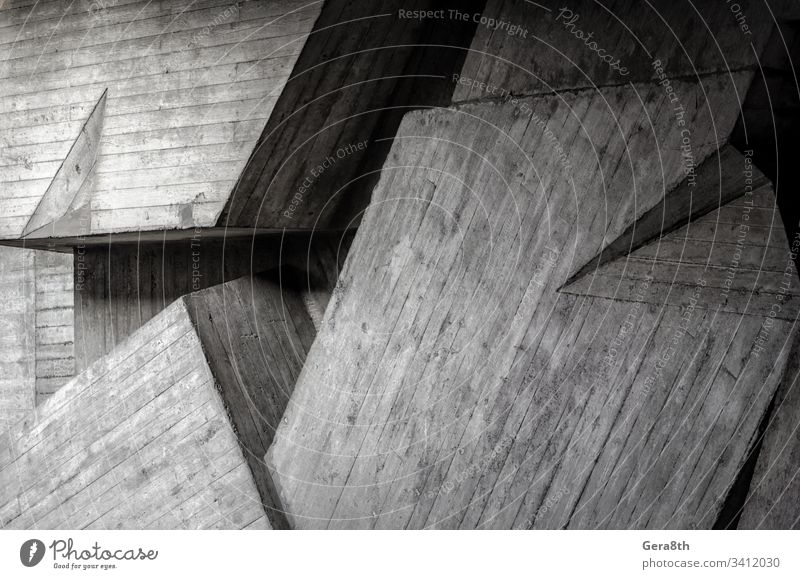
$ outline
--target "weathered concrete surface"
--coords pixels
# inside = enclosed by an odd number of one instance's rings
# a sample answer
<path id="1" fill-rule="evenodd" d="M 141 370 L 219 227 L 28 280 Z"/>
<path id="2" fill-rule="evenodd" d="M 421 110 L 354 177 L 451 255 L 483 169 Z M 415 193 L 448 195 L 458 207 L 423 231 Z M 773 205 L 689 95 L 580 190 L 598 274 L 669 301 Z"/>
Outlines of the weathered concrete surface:
<path id="1" fill-rule="evenodd" d="M 699 308 L 792 321 L 796 320 L 800 311 L 800 281 L 771 185 L 767 184 L 746 193 L 743 185 L 739 190 L 740 196 L 716 209 L 697 216 L 687 225 L 672 231 L 665 226 L 665 233 L 652 239 L 645 245 L 636 244 L 629 231 L 642 231 L 646 236 L 648 214 L 601 254 L 613 253 L 609 248 L 621 249 L 628 244 L 632 251 L 603 263 L 597 259 L 590 261 L 590 268 L 581 268 L 583 274 L 562 289 L 566 293 L 661 305 L 678 305 L 692 302 Z M 724 168 L 728 174 L 742 173 L 746 165 Z M 720 189 L 714 195 L 724 196 Z"/>
<path id="2" fill-rule="evenodd" d="M 381 0 L 378 4 L 331 0 L 325 2 L 182 0 L 145 6 L 65 4 L 55 18 L 53 6 L 16 7 L 5 25 L 0 24 L 0 114 L 7 113 L 0 127 L 9 131 L 0 165 L 0 239 L 13 240 L 23 234 L 60 239 L 114 233 L 220 227 L 257 227 L 272 230 L 348 229 L 359 217 L 403 113 L 410 108 L 449 104 L 452 91 L 449 75 L 460 67 L 476 25 L 468 21 L 430 21 L 398 17 L 398 11 L 458 6 L 480 12 L 484 0 L 458 2 Z M 82 163 L 65 162 L 73 145 L 91 141 L 96 161 L 90 174 Z M 99 98 L 105 107 L 101 129 L 88 140 L 81 128 Z M 64 212 L 63 205 L 75 191 L 63 185 L 67 175 L 73 185 L 81 179 L 80 203 Z"/>
<path id="3" fill-rule="evenodd" d="M 293 0 L 231 2 L 227 0 L 180 0 L 145 4 L 106 2 L 39 2 L 5 7 L 0 25 L 0 130 L 4 134 L 0 159 L 0 238 L 17 238 L 23 232 L 101 95 L 107 90 L 104 119 L 95 166 L 85 183 L 92 209 L 87 215 L 73 215 L 81 234 L 183 228 L 214 225 L 265 124 L 318 15 L 322 3 Z"/>
<path id="4" fill-rule="evenodd" d="M 0 450 L 0 526 L 7 528 L 242 528 L 250 526 L 268 527 L 261 501 L 206 360 L 203 349 L 183 300 L 169 307 L 108 356 L 100 360 L 49 398 L 36 413 L 3 435 Z"/>
<path id="5" fill-rule="evenodd" d="M 2 294 L 0 301 L 0 432 L 33 410 L 35 406 L 35 299 L 36 293 L 34 255 L 33 251 L 14 248 L 0 248 L 0 290 Z"/>
<path id="6" fill-rule="evenodd" d="M 42 406 L 9 429 L 0 442 L 0 528 L 201 528 L 288 527 L 262 458 L 272 440 L 316 332 L 308 304 L 323 299 L 317 306 L 324 309 L 333 284 L 314 270 L 307 275 L 285 266 L 267 273 L 248 276 L 181 297 L 153 317 L 51 397 Z"/>
<path id="7" fill-rule="evenodd" d="M 49 186 L 40 200 L 23 231 L 23 236 L 52 237 L 68 234 L 77 235 L 84 229 L 79 216 L 89 216 L 80 210 L 86 207 L 90 210 L 91 193 L 84 186 L 94 167 L 102 135 L 107 91 L 103 93 L 87 119 Z"/>
<path id="8" fill-rule="evenodd" d="M 80 246 L 75 249 L 75 325 L 76 361 L 78 372 L 111 351 L 137 329 L 171 303 L 182 296 L 246 276 L 287 265 L 308 273 L 307 287 L 319 302 L 318 309 L 323 312 L 353 235 L 280 236 L 231 240 L 210 238 L 201 230 L 195 230 L 189 239 L 135 244 L 116 243 L 96 246 Z"/>
<path id="9" fill-rule="evenodd" d="M 0 251 L 0 367 L 0 431 L 31 413 L 38 404 L 72 377 L 74 372 L 72 270 L 71 255 L 3 247 Z"/>
<path id="10" fill-rule="evenodd" d="M 35 277 L 35 371 L 36 401 L 38 405 L 75 375 L 76 371 L 75 365 L 73 263 L 72 255 L 47 251 L 34 251 Z"/>
<path id="11" fill-rule="evenodd" d="M 196 327 L 211 371 L 218 385 L 233 427 L 238 437 L 273 528 L 288 528 L 287 523 L 270 475 L 263 462 L 263 456 L 270 445 L 275 431 L 279 424 L 316 333 L 310 314 L 306 308 L 307 280 L 295 270 L 286 268 L 265 274 L 250 276 L 192 294 L 185 299 L 188 310 Z"/>
<path id="12" fill-rule="evenodd" d="M 360 527 L 393 528 L 452 527 L 711 528 L 782 376 L 791 324 L 779 319 L 762 344 L 766 352 L 753 356 L 763 319 L 701 310 L 688 303 L 664 306 L 571 296 L 556 291 L 567 278 L 660 201 L 686 177 L 679 125 L 660 85 L 637 85 L 407 114 L 396 140 L 282 424 L 266 458 L 292 523 L 298 527 Z M 739 106 L 728 74 L 705 77 L 701 84 L 672 81 L 686 109 L 694 160 L 708 159 L 733 128 Z M 745 91 L 750 75 L 743 74 L 736 89 Z"/>
<path id="13" fill-rule="evenodd" d="M 404 13 L 459 10 L 480 13 L 486 0 L 384 0 L 369 2 L 352 2 L 348 0 L 327 0 L 268 122 L 220 218 L 218 226 L 306 229 L 344 229 L 359 221 L 402 115 L 410 109 L 449 105 L 453 88 L 449 77 L 460 68 L 476 26 L 475 22 L 444 18 L 420 19 L 400 15 Z"/>
<path id="14" fill-rule="evenodd" d="M 778 392 L 777 434 L 768 430 L 772 458 L 794 416 L 791 390 L 778 390 L 793 334 L 792 305 L 771 317 L 786 270 L 778 267 L 788 248 L 773 235 L 779 226 L 767 188 L 747 218 L 758 222 L 737 260 L 735 296 L 718 302 L 722 268 L 740 249 L 731 235 L 745 209 L 734 201 L 727 143 L 770 25 L 757 4 L 743 2 L 757 41 L 720 46 L 704 26 L 736 39 L 735 18 L 723 2 L 690 10 L 658 1 L 664 21 L 643 6 L 624 6 L 633 19 L 623 24 L 612 14 L 624 4 L 577 3 L 575 27 L 602 28 L 630 74 L 620 75 L 550 15 L 520 20 L 564 52 L 530 49 L 527 41 L 481 27 L 461 77 L 487 81 L 500 91 L 456 85 L 456 108 L 406 117 L 330 309 L 327 271 L 301 282 L 257 276 L 180 299 L 185 293 L 283 263 L 274 248 L 248 256 L 245 243 L 228 253 L 217 240 L 202 249 L 206 277 L 196 288 L 192 245 L 95 247 L 81 255 L 93 267 L 78 333 L 86 352 L 110 354 L 73 381 L 103 412 L 118 402 L 92 392 L 108 386 L 93 371 L 133 347 L 150 380 L 128 370 L 116 380 L 140 381 L 125 400 L 165 387 L 144 406 L 179 422 L 169 429 L 145 412 L 76 423 L 62 392 L 33 421 L 10 432 L 10 453 L 0 471 L 24 470 L 23 479 L 0 508 L 0 522 L 9 526 L 64 525 L 187 527 L 535 527 L 711 527 Z M 368 11 L 393 12 L 396 4 L 328 3 L 309 42 L 302 38 L 317 12 L 301 11 L 288 50 L 266 68 L 260 54 L 283 35 L 258 37 L 272 4 L 237 4 L 235 10 L 211 0 L 195 5 L 167 38 L 157 26 L 144 30 L 127 4 L 103 9 L 98 41 L 74 66 L 92 69 L 90 81 L 68 88 L 60 85 L 72 62 L 47 50 L 37 93 L 22 85 L 43 38 L 56 29 L 59 46 L 85 37 L 86 14 L 56 15 L 44 4 L 21 36 L 24 11 L 14 8 L 0 31 L 0 51 L 20 47 L 3 65 L 10 94 L 0 95 L 0 106 L 24 113 L 1 122 L 16 136 L 0 169 L 18 195 L 0 201 L 0 237 L 20 226 L 63 153 L 58 147 L 109 76 L 129 73 L 123 53 L 102 64 L 112 34 L 134 29 L 121 42 L 132 55 L 162 38 L 152 61 L 138 53 L 132 68 L 154 63 L 165 68 L 113 81 L 126 92 L 100 145 L 108 167 L 90 177 L 91 200 L 67 218 L 89 229 L 51 229 L 50 236 L 126 231 L 130 242 L 143 229 L 206 227 L 342 227 L 357 219 L 378 167 L 404 107 L 431 105 L 450 93 L 447 79 L 417 101 L 419 84 L 394 78 L 449 70 L 459 59 L 457 50 L 437 62 L 424 50 L 369 50 L 431 34 L 431 26 L 388 20 L 324 32 L 325 26 Z M 137 341 L 176 312 L 175 327 L 189 322 L 186 368 L 194 393 L 178 396 L 171 347 L 145 362 L 138 353 L 159 339 Z M 684 200 L 687 125 L 692 167 L 722 168 L 717 204 L 712 191 L 664 227 L 655 219 L 671 192 Z M 571 294 L 557 292 L 574 272 L 613 243 L 628 247 L 598 273 L 630 277 L 623 295 L 607 280 Z M 790 514 L 776 520 L 768 509 L 794 493 L 791 467 L 782 462 L 778 477 L 770 479 L 745 520 L 788 526 Z M 156 449 L 190 462 L 204 490 L 188 497 Z M 515 21 L 538 6 L 524 2 L 491 2 L 487 15 Z M 161 444 L 202 412 L 187 407 L 213 408 L 198 419 L 213 430 Z M 246 492 L 234 498 L 219 466 L 227 459 Z M 337 159 L 310 191 L 294 194 L 331 154 Z M 281 102 L 262 107 L 265 78 L 280 84 Z M 150 24 L 172 22 L 173 3 L 151 7 Z M 652 83 L 655 57 L 663 61 L 670 88 Z M 169 497 L 166 510 L 155 512 L 134 497 Z M 148 439 L 145 469 L 127 454 L 141 442 Z M 53 453 L 62 460 L 45 481 L 40 472 Z M 122 439 L 112 420 L 142 427 Z M 80 101 L 48 102 L 43 95 L 63 97 L 76 87 Z M 215 33 L 222 28 L 236 38 L 234 52 Z M 159 108 L 141 91 L 154 80 Z M 301 374 L 315 327 L 322 332 Z M 497 55 L 532 68 L 540 79 L 509 64 Z M 216 79 L 195 92 L 196 74 Z M 236 178 L 235 196 L 216 220 Z M 298 388 L 283 421 L 281 417 L 300 374 Z M 203 440 L 220 444 L 209 459 Z M 25 174 L 47 166 L 47 179 Z M 700 269 L 709 284 L 691 285 Z M 100 473 L 109 456 L 122 462 Z M 108 454 L 107 438 L 124 444 Z M 65 499 L 54 483 L 76 491 Z M 651 52 L 630 37 L 629 25 Z M 224 512 L 203 507 L 219 500 Z M 202 28 L 216 9 L 212 30 Z M 352 94 L 336 89 L 359 84 Z"/>
<path id="15" fill-rule="evenodd" d="M 483 16 L 518 28 L 510 35 L 508 27 L 479 26 L 454 94 L 454 102 L 503 97 L 508 94 L 527 95 L 563 90 L 661 80 L 653 63 L 658 59 L 668 78 L 700 76 L 757 67 L 756 55 L 763 51 L 777 19 L 790 15 L 792 2 L 764 2 L 745 0 L 734 4 L 740 8 L 739 14 L 731 10 L 732 3 L 720 2 L 687 3 L 664 0 L 646 2 L 578 0 L 568 3 L 545 0 L 535 3 L 524 0 L 489 0 Z M 743 30 L 736 14 L 743 15 L 747 31 Z M 473 85 L 472 81 L 482 82 L 492 87 Z"/>
<path id="16" fill-rule="evenodd" d="M 790 354 L 788 366 L 773 404 L 753 475 L 738 525 L 739 529 L 800 529 L 800 343 L 796 339 Z M 792 250 L 800 249 L 800 238 L 795 238 Z"/>
<path id="17" fill-rule="evenodd" d="M 732 146 L 726 144 L 702 161 L 693 173 L 664 195 L 662 202 L 652 208 L 633 223 L 617 238 L 604 247 L 601 253 L 582 267 L 573 275 L 568 284 L 578 281 L 589 273 L 593 273 L 602 265 L 625 256 L 647 244 L 656 241 L 695 220 L 712 214 L 722 206 L 735 199 L 766 185 L 768 181 L 758 169 L 753 166 L 752 153 L 745 158 Z M 765 201 L 760 194 L 758 200 L 763 204 L 757 209 L 762 212 L 765 207 L 774 207 L 774 196 Z"/>

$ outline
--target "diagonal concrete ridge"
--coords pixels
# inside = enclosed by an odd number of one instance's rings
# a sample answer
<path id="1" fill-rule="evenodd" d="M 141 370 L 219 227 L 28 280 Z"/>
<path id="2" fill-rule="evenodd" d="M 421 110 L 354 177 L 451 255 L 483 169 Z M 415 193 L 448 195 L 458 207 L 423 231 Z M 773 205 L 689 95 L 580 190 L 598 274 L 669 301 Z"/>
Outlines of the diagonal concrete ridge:
<path id="1" fill-rule="evenodd" d="M 91 203 L 90 199 L 86 198 L 84 203 L 75 209 L 69 209 L 59 218 L 45 225 L 25 236 L 24 242 L 31 246 L 35 244 L 35 240 L 41 239 L 45 239 L 49 240 L 55 238 L 61 239 L 68 238 L 79 238 L 87 233 L 88 228 L 91 221 Z M 86 189 L 85 182 L 76 198 L 82 197 Z"/>
<path id="2" fill-rule="evenodd" d="M 35 414 L 3 432 L 0 447 L 0 528 L 286 528 L 286 521 L 274 495 L 261 459 L 281 418 L 316 332 L 304 304 L 303 294 L 310 291 L 304 276 L 290 268 L 227 282 L 177 300 L 48 399 Z"/>

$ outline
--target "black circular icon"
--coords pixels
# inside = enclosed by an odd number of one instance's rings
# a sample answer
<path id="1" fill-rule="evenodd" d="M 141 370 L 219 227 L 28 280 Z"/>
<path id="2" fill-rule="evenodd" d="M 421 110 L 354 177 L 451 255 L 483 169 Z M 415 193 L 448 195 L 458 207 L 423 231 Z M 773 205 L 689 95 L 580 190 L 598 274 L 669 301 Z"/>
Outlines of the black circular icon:
<path id="1" fill-rule="evenodd" d="M 20 559 L 23 565 L 27 567 L 33 567 L 40 563 L 44 556 L 45 552 L 45 546 L 43 542 L 37 539 L 30 539 L 23 543 L 20 549 Z"/>

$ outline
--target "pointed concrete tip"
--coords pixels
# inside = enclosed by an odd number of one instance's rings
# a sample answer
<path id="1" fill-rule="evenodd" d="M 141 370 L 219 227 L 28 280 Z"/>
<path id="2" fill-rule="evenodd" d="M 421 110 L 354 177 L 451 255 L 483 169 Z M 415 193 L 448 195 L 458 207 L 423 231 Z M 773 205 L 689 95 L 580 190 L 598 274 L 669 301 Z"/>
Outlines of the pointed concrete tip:
<path id="1" fill-rule="evenodd" d="M 565 293 L 581 293 L 574 287 L 582 278 L 601 269 L 609 263 L 626 257 L 635 251 L 649 244 L 656 242 L 665 236 L 744 195 L 748 185 L 753 191 L 769 184 L 769 180 L 754 166 L 750 184 L 746 180 L 742 169 L 746 166 L 744 157 L 733 145 L 725 144 L 701 162 L 693 176 L 687 177 L 666 193 L 662 200 L 625 229 L 621 235 L 608 244 L 593 258 L 572 275 L 557 291 Z"/>

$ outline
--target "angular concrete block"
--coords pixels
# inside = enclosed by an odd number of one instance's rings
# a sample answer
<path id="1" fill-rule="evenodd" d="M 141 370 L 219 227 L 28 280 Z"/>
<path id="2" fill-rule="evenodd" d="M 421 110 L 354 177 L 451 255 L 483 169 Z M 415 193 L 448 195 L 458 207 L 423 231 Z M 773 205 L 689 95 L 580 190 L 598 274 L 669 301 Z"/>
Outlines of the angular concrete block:
<path id="1" fill-rule="evenodd" d="M 46 400 L 33 415 L 8 429 L 0 438 L 0 528 L 228 528 L 287 527 L 262 461 L 316 333 L 303 298 L 305 277 L 286 269 L 273 275 L 249 276 L 178 299 Z"/>

